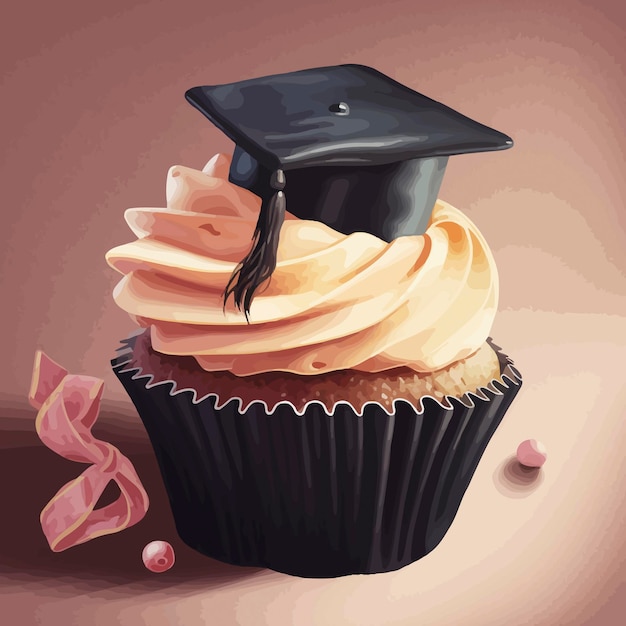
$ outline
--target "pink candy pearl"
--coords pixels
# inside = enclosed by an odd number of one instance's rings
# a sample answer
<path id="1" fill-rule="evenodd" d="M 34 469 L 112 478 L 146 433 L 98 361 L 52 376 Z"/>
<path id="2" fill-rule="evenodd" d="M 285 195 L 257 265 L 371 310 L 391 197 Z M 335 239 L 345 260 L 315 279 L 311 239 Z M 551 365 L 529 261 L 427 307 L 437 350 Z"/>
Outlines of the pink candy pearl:
<path id="1" fill-rule="evenodd" d="M 156 573 L 161 573 L 171 568 L 175 561 L 175 556 L 173 548 L 168 542 L 159 540 L 148 543 L 144 548 L 142 554 L 142 560 L 147 569 Z"/>
<path id="2" fill-rule="evenodd" d="M 544 464 L 547 458 L 547 453 L 546 449 L 542 443 L 533 439 L 523 441 L 518 447 L 516 456 L 519 463 L 526 467 L 533 468 L 539 468 Z"/>

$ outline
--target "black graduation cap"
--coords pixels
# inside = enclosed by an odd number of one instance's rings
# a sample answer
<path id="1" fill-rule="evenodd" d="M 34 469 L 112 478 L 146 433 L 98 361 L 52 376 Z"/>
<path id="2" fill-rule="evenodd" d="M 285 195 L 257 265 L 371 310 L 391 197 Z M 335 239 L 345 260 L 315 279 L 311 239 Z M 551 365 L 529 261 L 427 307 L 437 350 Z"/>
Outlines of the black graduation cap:
<path id="1" fill-rule="evenodd" d="M 510 137 L 470 119 L 442 104 L 414 91 L 372 68 L 359 65 L 342 65 L 298 71 L 223 85 L 194 87 L 186 92 L 186 99 L 236 143 L 229 175 L 230 181 L 251 191 L 263 199 L 251 251 L 234 272 L 225 292 L 225 303 L 232 292 L 238 307 L 248 313 L 254 291 L 274 272 L 279 234 L 288 201 L 289 211 L 299 218 L 317 220 L 345 234 L 360 231 L 368 232 L 388 241 L 403 235 L 422 234 L 427 227 L 450 155 L 504 149 L 514 145 Z"/>

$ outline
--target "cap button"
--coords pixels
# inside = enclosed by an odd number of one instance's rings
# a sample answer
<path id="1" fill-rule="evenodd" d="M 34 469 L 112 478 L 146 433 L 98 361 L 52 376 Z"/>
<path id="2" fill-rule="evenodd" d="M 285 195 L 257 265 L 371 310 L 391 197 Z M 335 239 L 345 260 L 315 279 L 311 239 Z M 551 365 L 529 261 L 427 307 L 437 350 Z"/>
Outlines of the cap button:
<path id="1" fill-rule="evenodd" d="M 329 111 L 335 114 L 340 115 L 347 115 L 350 113 L 350 109 L 348 105 L 344 102 L 341 102 L 333 104 L 329 107 Z"/>

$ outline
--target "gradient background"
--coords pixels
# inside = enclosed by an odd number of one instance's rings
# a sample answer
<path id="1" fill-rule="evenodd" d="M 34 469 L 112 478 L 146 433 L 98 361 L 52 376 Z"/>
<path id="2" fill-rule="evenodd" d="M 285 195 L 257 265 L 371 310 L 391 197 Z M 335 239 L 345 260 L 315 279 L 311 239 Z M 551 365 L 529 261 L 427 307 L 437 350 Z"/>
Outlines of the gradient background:
<path id="1" fill-rule="evenodd" d="M 0 363 L 0 482 L 6 515 L 0 516 L 0 609 L 17 624 L 215 624 L 377 625 L 621 624 L 626 607 L 626 491 L 625 487 L 626 235 L 624 135 L 626 9 L 621 0 L 504 2 L 323 0 L 311 6 L 280 0 L 247 5 L 242 2 L 132 2 L 117 0 L 96 4 L 62 0 L 48 5 L 27 0 L 14 4 L 0 26 L 2 105 L 1 178 L 5 197 L 0 235 L 3 358 Z M 231 567 L 194 555 L 177 539 L 150 449 L 133 409 L 107 364 L 118 342 L 133 326 L 110 296 L 119 277 L 103 262 L 106 249 L 133 239 L 121 216 L 126 207 L 163 205 L 167 167 L 177 163 L 199 168 L 217 151 L 231 149 L 230 142 L 182 98 L 186 88 L 347 61 L 371 65 L 415 89 L 515 138 L 513 151 L 451 158 L 440 196 L 468 213 L 492 245 L 501 277 L 500 312 L 492 334 L 524 374 L 525 385 L 485 454 L 452 528 L 436 552 L 397 573 L 323 581 L 292 578 L 272 572 Z M 152 498 L 152 510 L 138 527 L 59 554 L 50 554 L 38 526 L 38 512 L 59 486 L 81 470 L 38 445 L 33 432 L 34 413 L 25 402 L 34 352 L 38 346 L 73 372 L 103 377 L 107 387 L 101 428 L 134 460 Z M 170 573 L 157 577 L 143 570 L 138 560 L 142 545 L 155 537 L 172 541 L 179 561 Z M 509 456 L 527 436 L 543 440 L 551 455 L 545 468 L 535 476 L 520 475 Z"/>

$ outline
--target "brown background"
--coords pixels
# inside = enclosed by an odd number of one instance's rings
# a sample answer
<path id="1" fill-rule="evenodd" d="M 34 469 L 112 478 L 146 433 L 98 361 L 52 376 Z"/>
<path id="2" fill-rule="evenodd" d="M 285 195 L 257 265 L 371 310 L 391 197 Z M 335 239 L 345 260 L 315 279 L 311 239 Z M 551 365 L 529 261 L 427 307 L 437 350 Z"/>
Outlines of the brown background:
<path id="1" fill-rule="evenodd" d="M 2 102 L 1 177 L 4 197 L 0 237 L 3 358 L 0 365 L 2 487 L 12 513 L 3 515 L 0 566 L 5 575 L 0 601 L 18 624 L 355 624 L 579 624 L 618 625 L 626 584 L 624 427 L 626 336 L 626 236 L 624 132 L 626 10 L 621 1 L 505 2 L 325 0 L 310 6 L 286 0 L 259 2 L 177 2 L 35 3 L 28 0 L 14 4 L 0 27 Z M 176 163 L 200 168 L 215 151 L 230 149 L 230 143 L 182 98 L 187 87 L 344 62 L 369 64 L 408 85 L 510 135 L 517 143 L 512 151 L 452 158 L 440 196 L 474 218 L 493 248 L 501 278 L 500 312 L 493 333 L 525 374 L 525 387 L 487 451 L 449 535 L 432 555 L 399 573 L 328 581 L 300 580 L 261 570 L 243 571 L 193 556 L 176 538 L 150 452 L 131 405 L 109 370 L 108 359 L 132 325 L 110 298 L 118 276 L 103 263 L 105 250 L 132 238 L 121 217 L 125 207 L 163 205 L 166 168 Z M 56 488 L 77 473 L 75 467 L 38 446 L 32 434 L 33 412 L 24 404 L 34 352 L 39 346 L 73 372 L 103 377 L 107 385 L 104 424 L 138 466 L 154 501 L 149 517 L 135 529 L 56 556 L 48 552 L 37 525 L 37 513 Z M 173 542 L 180 558 L 175 570 L 158 578 L 143 572 L 135 557 L 154 533 Z M 523 437 L 542 438 L 551 452 L 547 466 L 535 479 L 517 475 L 507 459 Z"/>

